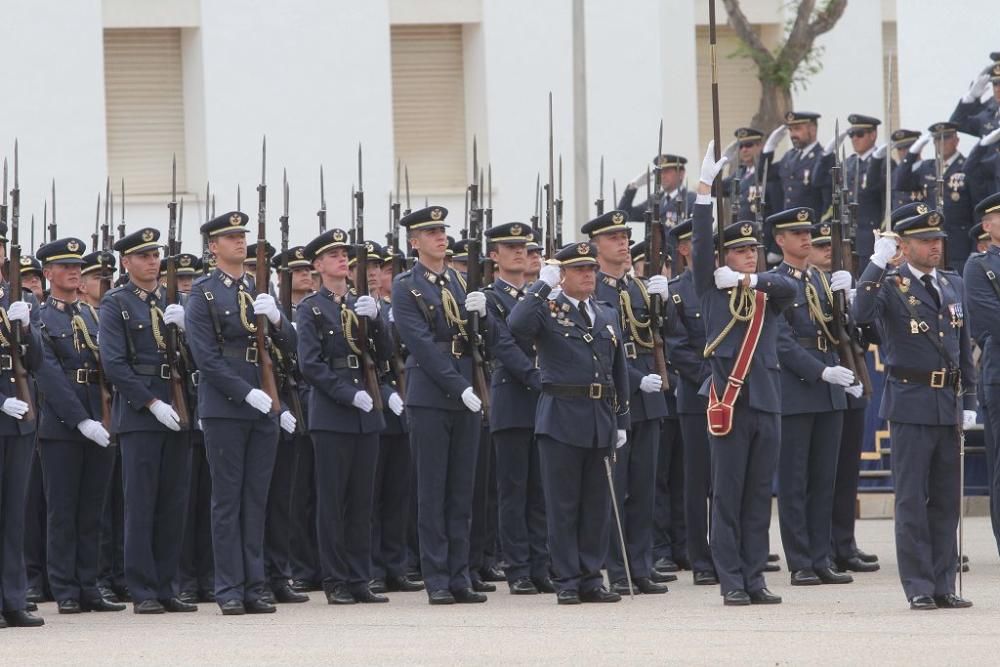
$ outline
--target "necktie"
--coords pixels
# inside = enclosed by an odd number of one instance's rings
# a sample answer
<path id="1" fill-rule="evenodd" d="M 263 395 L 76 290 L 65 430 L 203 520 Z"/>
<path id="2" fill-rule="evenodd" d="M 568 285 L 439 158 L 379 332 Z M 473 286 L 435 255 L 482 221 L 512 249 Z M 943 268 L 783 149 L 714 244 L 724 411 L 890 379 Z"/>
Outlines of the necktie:
<path id="1" fill-rule="evenodd" d="M 578 305 L 579 311 L 587 329 L 592 329 L 592 321 L 586 307 L 586 302 L 580 301 Z"/>
<path id="2" fill-rule="evenodd" d="M 938 310 L 941 308 L 941 301 L 940 296 L 936 288 L 934 286 L 930 274 L 926 274 L 921 277 L 921 280 L 932 298 Z"/>

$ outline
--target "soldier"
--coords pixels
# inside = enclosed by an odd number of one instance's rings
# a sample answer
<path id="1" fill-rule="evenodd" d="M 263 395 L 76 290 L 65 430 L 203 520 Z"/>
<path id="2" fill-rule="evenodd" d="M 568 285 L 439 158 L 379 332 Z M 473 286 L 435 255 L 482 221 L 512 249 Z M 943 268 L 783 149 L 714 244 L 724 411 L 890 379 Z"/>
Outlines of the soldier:
<path id="1" fill-rule="evenodd" d="M 479 435 L 482 403 L 472 387 L 473 365 L 468 312 L 478 312 L 489 329 L 491 325 L 483 292 L 466 292 L 456 271 L 445 266 L 447 239 L 445 232 L 447 209 L 431 205 L 403 217 L 399 223 L 407 229 L 408 242 L 420 255 L 412 269 L 399 275 L 393 282 L 392 313 L 398 331 L 409 352 L 406 364 L 406 408 L 417 475 L 419 541 L 421 568 L 430 604 L 477 603 L 486 601 L 486 595 L 473 590 L 469 571 L 470 527 L 478 447 L 470 446 Z"/>
<path id="2" fill-rule="evenodd" d="M 672 154 L 664 154 L 653 158 L 651 170 L 659 170 L 662 190 L 659 208 L 668 226 L 686 218 L 690 211 L 694 201 L 695 193 L 688 191 L 686 184 L 686 157 Z M 646 185 L 648 173 L 644 171 L 627 184 L 618 203 L 618 210 L 625 211 L 628 220 L 643 220 L 643 214 L 649 207 L 648 199 L 637 205 L 633 205 L 638 189 Z"/>
<path id="3" fill-rule="evenodd" d="M 537 408 L 535 426 L 548 522 L 548 540 L 558 604 L 579 604 L 583 602 L 618 602 L 622 596 L 604 588 L 602 572 L 608 547 L 610 501 L 604 478 L 609 459 L 627 440 L 630 385 L 623 341 L 616 310 L 594 298 L 597 280 L 597 250 L 591 243 L 567 244 L 554 258 L 560 265 L 548 264 L 541 269 L 540 278 L 528 290 L 525 298 L 514 307 L 509 318 L 511 332 L 517 338 L 535 342 L 543 389 Z M 561 293 L 550 300 L 552 288 L 561 285 Z"/>
<path id="4" fill-rule="evenodd" d="M 992 238 L 989 231 L 985 230 L 982 220 L 970 229 L 969 235 L 974 245 L 974 251 L 972 254 L 987 252 L 992 242 Z M 982 215 L 978 213 L 978 204 L 977 207 L 977 215 Z"/>
<path id="5" fill-rule="evenodd" d="M 857 213 L 855 237 L 855 253 L 860 257 L 869 257 L 874 243 L 874 230 L 881 225 L 884 215 L 884 177 L 870 182 L 870 168 L 876 149 L 880 120 L 874 117 L 860 114 L 849 114 L 848 119 L 850 125 L 847 131 L 854 151 L 852 155 L 848 156 L 844 164 L 844 187 L 848 190 L 849 203 L 857 203 Z M 824 202 L 832 201 L 832 189 L 824 195 Z M 826 208 L 820 217 L 827 218 Z M 831 184 L 833 179 L 828 179 L 827 184 Z"/>
<path id="6" fill-rule="evenodd" d="M 826 273 L 808 264 L 815 213 L 809 208 L 795 208 L 769 216 L 766 222 L 783 254 L 783 261 L 772 273 L 792 278 L 797 289 L 792 307 L 783 310 L 784 321 L 779 321 L 778 350 L 781 384 L 781 440 L 778 463 L 778 506 L 782 540 L 793 585 L 843 584 L 852 582 L 851 576 L 833 570 L 830 553 L 832 509 L 836 466 L 846 405 L 845 388 L 860 397 L 863 388 L 856 383 L 853 372 L 841 365 L 835 349 L 835 338 L 830 330 L 833 314 L 833 292 L 849 289 L 852 279 L 848 271 L 837 271 L 828 279 Z"/>
<path id="7" fill-rule="evenodd" d="M 34 448 L 37 417 L 29 421 L 23 419 L 30 406 L 16 394 L 12 366 L 11 334 L 19 328 L 23 349 L 22 360 L 27 371 L 34 372 L 42 361 L 42 342 L 40 334 L 37 303 L 29 290 L 23 289 L 20 295 L 11 294 L 8 281 L 0 282 L 0 312 L 7 323 L 0 344 L 0 375 L 5 379 L 0 385 L 5 387 L 0 398 L 0 449 L 2 456 L 0 463 L 0 612 L 0 627 L 35 627 L 44 625 L 43 618 L 31 614 L 38 606 L 27 599 L 25 568 L 25 500 Z M 6 224 L 0 221 L 0 261 L 6 259 Z"/>
<path id="8" fill-rule="evenodd" d="M 987 196 L 1000 190 L 1000 147 L 997 143 L 1000 139 L 1000 126 L 981 138 L 970 152 L 966 161 L 965 170 L 968 175 L 976 175 L 975 179 L 970 182 L 970 190 L 974 201 L 980 201 Z"/>
<path id="9" fill-rule="evenodd" d="M 712 454 L 713 496 L 711 530 L 712 551 L 725 606 L 781 603 L 781 598 L 767 590 L 763 574 L 768 557 L 771 486 L 781 434 L 780 374 L 777 347 L 780 312 L 792 303 L 797 291 L 791 277 L 777 273 L 756 273 L 759 228 L 749 221 L 738 221 L 725 229 L 721 242 L 726 251 L 715 270 L 712 230 L 711 185 L 727 160 L 713 161 L 714 146 L 710 145 L 703 162 L 693 220 L 692 263 L 694 288 L 702 304 L 707 342 L 704 353 L 710 364 L 711 377 L 702 392 L 708 392 L 708 421 Z"/>
<path id="10" fill-rule="evenodd" d="M 529 285 L 536 281 L 540 272 L 542 264 L 542 247 L 532 233 L 532 237 L 528 242 L 526 246 L 527 254 L 527 265 L 524 276 L 525 284 Z"/>
<path id="11" fill-rule="evenodd" d="M 279 426 L 288 433 L 295 430 L 295 418 L 285 409 L 276 420 L 272 398 L 259 388 L 261 381 L 258 356 L 267 352 L 256 347 L 256 316 L 266 317 L 270 339 L 287 355 L 297 344 L 294 328 L 281 313 L 273 297 L 263 291 L 252 297 L 255 290 L 252 278 L 244 273 L 247 215 L 233 211 L 202 224 L 201 232 L 209 237 L 209 248 L 217 262 L 215 270 L 195 282 L 185 309 L 187 340 L 199 371 L 198 408 L 212 480 L 212 534 L 215 574 L 215 597 L 224 616 L 275 612 L 275 606 L 266 601 L 266 574 L 262 557 L 266 498 L 276 454 Z"/>
<path id="12" fill-rule="evenodd" d="M 200 264 L 201 258 L 189 253 L 181 253 L 177 255 L 175 269 L 178 292 L 182 294 L 189 294 L 195 278 L 202 275 Z M 165 287 L 167 265 L 166 258 L 162 258 L 160 264 L 160 281 Z"/>
<path id="13" fill-rule="evenodd" d="M 977 74 L 968 91 L 964 94 L 949 120 L 957 126 L 958 131 L 981 137 L 1000 127 L 1000 52 L 993 52 L 990 57 L 994 62 Z M 992 84 L 993 95 L 983 103 L 982 99 Z"/>
<path id="14" fill-rule="evenodd" d="M 44 397 L 39 428 L 39 446 L 48 511 L 47 534 L 47 561 L 50 585 L 60 614 L 75 614 L 84 611 L 122 611 L 126 605 L 105 600 L 98 589 L 100 519 L 108 491 L 115 458 L 114 450 L 107 449 L 111 438 L 102 423 L 102 395 L 97 321 L 92 310 L 79 303 L 80 270 L 85 244 L 77 238 L 64 238 L 47 243 L 38 250 L 52 294 L 39 309 L 43 341 L 43 359 L 37 373 L 38 386 Z"/>
<path id="15" fill-rule="evenodd" d="M 507 562 L 505 573 L 511 594 L 521 595 L 556 592 L 549 577 L 549 559 L 546 541 L 546 517 L 537 441 L 534 434 L 535 416 L 541 385 L 540 373 L 535 363 L 535 350 L 530 340 L 516 338 L 511 334 L 507 319 L 515 306 L 525 298 L 524 273 L 528 266 L 527 245 L 532 237 L 530 225 L 513 222 L 493 227 L 485 232 L 490 260 L 496 263 L 497 275 L 493 284 L 485 289 L 490 317 L 497 323 L 498 337 L 490 352 L 494 359 L 491 380 L 491 397 L 490 428 L 495 446 L 499 504 L 499 532 L 503 553 Z"/>
<path id="16" fill-rule="evenodd" d="M 774 130 L 768 137 L 761 152 L 759 169 L 763 170 L 766 163 L 768 176 L 767 209 L 765 215 L 795 207 L 806 207 L 824 211 L 822 191 L 826 184 L 825 180 L 819 177 L 822 170 L 821 160 L 824 152 L 817 139 L 819 113 L 804 111 L 789 111 L 785 116 L 785 123 Z M 774 156 L 777 146 L 786 135 L 790 136 L 793 148 L 785 153 L 775 165 Z"/>
<path id="17" fill-rule="evenodd" d="M 900 579 L 912 610 L 971 607 L 971 602 L 956 595 L 954 586 L 958 562 L 955 542 L 961 504 L 959 440 L 962 428 L 975 423 L 975 377 L 963 307 L 963 282 L 956 272 L 939 270 L 945 233 L 941 214 L 924 203 L 913 203 L 893 212 L 894 229 L 900 240 L 885 236 L 877 240 L 870 264 L 861 276 L 852 312 L 859 323 L 875 323 L 882 343 L 880 352 L 887 371 L 880 417 L 888 420 L 893 446 L 892 469 L 895 493 L 895 530 Z M 895 272 L 885 268 L 898 250 L 901 245 L 906 262 Z"/>
<path id="18" fill-rule="evenodd" d="M 256 242 L 248 245 L 246 250 L 247 255 L 243 262 L 244 272 L 250 275 L 255 275 L 257 264 L 257 256 L 256 254 L 257 246 Z M 270 285 L 270 271 L 272 263 L 277 251 L 268 241 L 265 245 L 265 254 L 268 265 L 269 287 Z"/>
<path id="19" fill-rule="evenodd" d="M 612 306 L 617 313 L 629 374 L 630 435 L 628 443 L 617 452 L 618 461 L 615 470 L 615 483 L 626 540 L 626 554 L 622 554 L 617 535 L 612 535 L 607 566 L 612 591 L 621 595 L 629 593 L 630 583 L 627 579 L 624 558 L 628 558 L 634 586 L 642 593 L 666 593 L 668 587 L 653 580 L 652 554 L 653 538 L 652 531 L 660 423 L 667 413 L 661 378 L 654 365 L 652 320 L 650 313 L 650 295 L 658 295 L 665 303 L 668 297 L 668 279 L 662 275 L 650 277 L 648 283 L 628 277 L 627 271 L 631 258 L 629 252 L 629 232 L 625 211 L 612 210 L 586 223 L 580 228 L 596 247 L 599 266 L 595 298 Z"/>
<path id="20" fill-rule="evenodd" d="M 37 257 L 27 256 L 22 256 L 20 261 L 21 267 L 22 285 L 31 292 L 39 303 L 43 303 L 46 298 L 42 264 Z"/>
<path id="21" fill-rule="evenodd" d="M 166 325 L 183 325 L 184 308 L 178 304 L 165 305 L 165 293 L 158 280 L 160 259 L 159 231 L 145 227 L 118 240 L 114 245 L 128 274 L 128 282 L 106 293 L 100 305 L 100 351 L 107 378 L 115 388 L 112 428 L 120 444 L 124 487 L 125 576 L 136 614 L 197 611 L 197 606 L 178 600 L 174 582 L 179 560 L 190 471 L 190 448 L 187 425 L 182 426 L 178 408 L 170 403 L 169 366 L 174 361 L 166 357 Z"/>
<path id="22" fill-rule="evenodd" d="M 757 208 L 760 204 L 763 184 L 759 184 L 760 177 L 757 167 L 761 152 L 764 137 L 762 131 L 749 127 L 740 127 L 734 133 L 738 155 L 738 161 L 730 176 L 730 182 L 726 185 L 722 195 L 727 198 L 731 191 L 731 180 L 738 180 L 740 185 L 739 192 L 740 201 L 739 214 L 739 219 L 750 220 L 755 218 Z"/>
<path id="23" fill-rule="evenodd" d="M 27 598 L 29 602 L 35 604 L 52 599 L 48 578 L 46 546 L 47 542 L 47 514 L 40 456 L 37 446 L 38 430 L 36 426 L 33 450 L 25 502 L 24 555 L 27 579 Z M 19 261 L 23 288 L 28 290 L 40 305 L 46 298 L 43 288 L 41 263 L 31 256 L 22 256 Z M 39 396 L 39 412 L 43 402 Z M 4 251 L 6 258 L 6 248 L 0 244 Z"/>

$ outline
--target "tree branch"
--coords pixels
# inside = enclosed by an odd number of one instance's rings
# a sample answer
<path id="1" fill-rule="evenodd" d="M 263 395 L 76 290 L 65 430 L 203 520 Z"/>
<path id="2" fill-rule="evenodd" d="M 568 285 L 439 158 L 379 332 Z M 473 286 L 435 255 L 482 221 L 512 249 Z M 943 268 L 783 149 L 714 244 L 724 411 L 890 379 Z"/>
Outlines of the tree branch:
<path id="1" fill-rule="evenodd" d="M 847 5 L 847 0 L 830 0 L 824 9 L 822 9 L 816 17 L 810 24 L 810 32 L 814 38 L 831 30 L 843 15 Z"/>
<path id="2" fill-rule="evenodd" d="M 774 56 L 759 37 L 739 5 L 739 0 L 722 0 L 728 16 L 728 23 L 734 30 L 739 38 L 750 51 L 753 59 L 759 66 L 763 65 L 768 66 L 773 64 Z"/>
<path id="3" fill-rule="evenodd" d="M 847 0 L 829 0 L 825 7 L 821 9 L 813 21 L 809 20 L 815 8 L 815 0 L 803 0 L 798 8 L 796 19 L 784 46 L 778 55 L 777 59 L 793 71 L 807 55 L 813 47 L 816 37 L 831 30 L 846 10 Z"/>

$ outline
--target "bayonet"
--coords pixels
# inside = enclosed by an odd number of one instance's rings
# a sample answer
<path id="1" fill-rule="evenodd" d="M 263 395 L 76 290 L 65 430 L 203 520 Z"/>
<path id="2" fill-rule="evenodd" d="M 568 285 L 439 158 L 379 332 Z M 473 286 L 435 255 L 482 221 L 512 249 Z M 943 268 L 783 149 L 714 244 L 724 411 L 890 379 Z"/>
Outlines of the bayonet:
<path id="1" fill-rule="evenodd" d="M 404 166 L 404 176 L 406 199 L 406 208 L 403 215 L 408 215 L 412 212 L 410 200 L 410 188 L 408 172 L 408 166 Z"/>
<path id="2" fill-rule="evenodd" d="M 595 203 L 596 211 L 598 216 L 603 215 L 604 211 L 604 196 L 603 192 L 604 184 L 604 156 L 602 155 L 600 159 L 599 178 L 599 196 Z"/>
<path id="3" fill-rule="evenodd" d="M 55 180 L 53 178 L 51 188 L 52 210 L 51 217 L 51 221 L 48 227 L 50 236 L 50 242 L 57 239 L 57 227 L 56 204 L 56 187 Z"/>
<path id="4" fill-rule="evenodd" d="M 100 224 L 101 202 L 101 195 L 99 192 L 97 198 L 95 221 L 94 231 L 91 236 L 91 247 L 95 249 L 97 248 Z"/>
<path id="5" fill-rule="evenodd" d="M 322 165 L 320 165 L 319 177 L 320 181 L 320 208 L 317 214 L 319 222 L 319 231 L 322 235 L 326 230 L 327 220 L 327 213 L 325 197 L 324 171 Z"/>

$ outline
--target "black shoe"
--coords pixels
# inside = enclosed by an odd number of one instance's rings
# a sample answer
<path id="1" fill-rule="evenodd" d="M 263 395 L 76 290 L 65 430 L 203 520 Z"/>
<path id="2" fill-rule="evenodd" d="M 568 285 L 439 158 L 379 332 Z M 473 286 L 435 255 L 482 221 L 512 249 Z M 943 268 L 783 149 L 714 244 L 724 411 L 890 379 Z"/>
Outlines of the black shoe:
<path id="1" fill-rule="evenodd" d="M 242 615 L 246 614 L 246 609 L 242 600 L 229 600 L 218 604 L 223 615 Z"/>
<path id="2" fill-rule="evenodd" d="M 244 607 L 247 614 L 267 614 L 276 612 L 276 606 L 261 599 L 244 601 Z"/>
<path id="3" fill-rule="evenodd" d="M 746 606 L 752 604 L 752 600 L 746 591 L 742 590 L 735 590 L 727 592 L 723 596 L 725 606 Z"/>
<path id="4" fill-rule="evenodd" d="M 780 561 L 780 557 L 778 554 L 774 553 L 769 553 L 767 559 L 768 562 L 778 562 Z"/>
<path id="5" fill-rule="evenodd" d="M 856 549 L 855 554 L 858 558 L 864 562 L 869 563 L 877 563 L 879 559 L 877 555 L 867 553 L 859 549 Z"/>
<path id="6" fill-rule="evenodd" d="M 719 582 L 716 573 L 709 571 L 695 571 L 693 574 L 693 581 L 694 585 L 718 585 Z"/>
<path id="7" fill-rule="evenodd" d="M 685 557 L 675 557 L 674 561 L 680 570 L 688 570 L 688 571 L 692 569 L 690 560 Z"/>
<path id="8" fill-rule="evenodd" d="M 783 601 L 781 597 L 772 593 L 766 588 L 766 587 L 755 591 L 749 592 L 748 595 L 752 604 L 779 604 Z"/>
<path id="9" fill-rule="evenodd" d="M 780 565 L 776 562 L 768 561 L 764 568 L 764 572 L 777 572 L 781 571 Z"/>
<path id="10" fill-rule="evenodd" d="M 934 596 L 933 600 L 939 608 L 959 609 L 972 607 L 973 603 L 969 600 L 964 599 L 953 593 L 951 593 L 941 596 Z"/>
<path id="11" fill-rule="evenodd" d="M 610 590 L 615 594 L 621 597 L 629 596 L 633 594 L 641 594 L 642 591 L 636 586 L 633 586 L 631 590 L 627 579 L 619 579 L 611 583 Z"/>
<path id="12" fill-rule="evenodd" d="M 651 571 L 649 579 L 656 583 L 669 583 L 677 580 L 677 575 L 653 568 Z"/>
<path id="13" fill-rule="evenodd" d="M 110 586 L 97 585 L 98 591 L 102 598 L 110 602 L 117 603 L 121 602 L 121 600 Z"/>
<path id="14" fill-rule="evenodd" d="M 291 584 L 292 589 L 297 592 L 309 592 L 322 590 L 321 586 L 318 582 L 302 579 L 294 579 Z"/>
<path id="15" fill-rule="evenodd" d="M 548 594 L 553 594 L 557 592 L 550 578 L 546 577 L 542 578 L 531 579 L 539 593 Z"/>
<path id="16" fill-rule="evenodd" d="M 965 560 L 964 559 L 960 567 L 962 573 L 966 573 L 970 571 L 970 567 L 967 561 Z M 958 571 L 959 567 L 956 567 L 956 571 Z"/>
<path id="17" fill-rule="evenodd" d="M 910 609 L 919 611 L 934 610 L 939 609 L 933 597 L 926 595 L 916 595 L 910 599 Z"/>
<path id="18" fill-rule="evenodd" d="M 644 594 L 662 594 L 668 592 L 668 588 L 665 584 L 655 582 L 649 577 L 636 577 L 633 581 L 633 585 L 636 590 Z"/>
<path id="19" fill-rule="evenodd" d="M 366 588 L 353 593 L 353 596 L 356 602 L 361 603 L 384 603 L 389 602 L 389 598 L 383 595 L 372 592 L 370 589 Z"/>
<path id="20" fill-rule="evenodd" d="M 392 592 L 415 592 L 424 590 L 424 583 L 413 581 L 405 576 L 393 576 L 387 578 L 385 581 L 386 590 Z"/>
<path id="21" fill-rule="evenodd" d="M 450 605 L 456 603 L 456 599 L 449 590 L 445 589 L 428 591 L 428 601 L 430 605 Z"/>
<path id="22" fill-rule="evenodd" d="M 854 581 L 852 576 L 843 572 L 839 572 L 829 567 L 816 569 L 815 572 L 816 576 L 821 580 L 823 584 L 848 584 Z"/>
<path id="23" fill-rule="evenodd" d="M 111 602 L 102 598 L 87 600 L 81 600 L 80 606 L 83 611 L 106 612 L 119 612 L 126 609 L 126 605 L 122 603 L 117 603 Z"/>
<path id="24" fill-rule="evenodd" d="M 34 615 L 26 610 L 13 611 L 3 612 L 2 619 L 8 627 L 37 627 L 42 626 L 46 623 L 43 618 Z"/>
<path id="25" fill-rule="evenodd" d="M 279 603 L 301 603 L 308 602 L 310 598 L 307 594 L 294 591 L 288 584 L 280 584 L 273 588 L 274 599 Z"/>
<path id="26" fill-rule="evenodd" d="M 423 582 L 423 578 L 422 573 L 419 568 L 415 568 L 407 571 L 405 577 L 410 580 L 413 581 Z"/>
<path id="27" fill-rule="evenodd" d="M 388 590 L 386 582 L 384 578 L 373 578 L 369 583 L 368 589 L 372 592 L 378 594 L 385 594 Z"/>
<path id="28" fill-rule="evenodd" d="M 210 590 L 206 590 L 200 592 L 198 596 L 198 602 L 211 603 L 216 602 L 216 597 L 214 591 Z"/>
<path id="29" fill-rule="evenodd" d="M 481 593 L 492 592 L 496 592 L 496 587 L 493 583 L 488 583 L 477 577 L 471 577 L 471 587 L 473 591 Z"/>
<path id="30" fill-rule="evenodd" d="M 132 598 L 128 589 L 123 583 L 119 585 L 112 585 L 111 589 L 118 602 L 131 602 Z"/>
<path id="31" fill-rule="evenodd" d="M 156 599 L 147 599 L 133 604 L 133 610 L 135 614 L 162 614 L 166 612 L 162 604 Z"/>
<path id="32" fill-rule="evenodd" d="M 28 602 L 39 603 L 45 602 L 45 596 L 41 589 L 35 587 L 31 587 L 26 590 L 26 598 Z"/>
<path id="33" fill-rule="evenodd" d="M 791 585 L 796 586 L 802 586 L 821 585 L 823 582 L 817 574 L 811 569 L 803 569 L 801 570 L 797 570 L 791 573 L 790 580 Z"/>
<path id="34" fill-rule="evenodd" d="M 862 573 L 867 572 L 873 572 L 881 570 L 878 562 L 866 562 L 857 556 L 853 556 L 845 559 L 837 559 L 833 562 L 837 568 L 842 571 L 850 571 Z"/>
<path id="35" fill-rule="evenodd" d="M 514 595 L 537 595 L 539 592 L 529 577 L 523 577 L 517 579 L 509 584 L 510 593 Z"/>
<path id="36" fill-rule="evenodd" d="M 196 591 L 184 591 L 179 593 L 177 597 L 182 601 L 191 604 L 195 604 L 199 601 L 199 597 Z"/>
<path id="37" fill-rule="evenodd" d="M 564 590 L 558 592 L 556 596 L 557 598 L 557 604 L 564 605 L 576 605 L 581 604 L 581 600 L 576 590 Z"/>
<path id="38" fill-rule="evenodd" d="M 494 565 L 487 568 L 483 568 L 479 570 L 479 574 L 482 580 L 488 582 L 502 582 L 506 581 L 505 573 L 498 567 Z"/>
<path id="39" fill-rule="evenodd" d="M 29 612 L 34 612 L 38 610 L 38 606 L 37 603 L 28 601 L 29 602 L 26 602 L 25 610 Z"/>
<path id="40" fill-rule="evenodd" d="M 679 568 L 678 564 L 670 558 L 663 557 L 656 560 L 652 566 L 656 569 L 665 572 L 677 572 Z"/>
<path id="41" fill-rule="evenodd" d="M 198 611 L 197 605 L 183 601 L 177 597 L 162 599 L 159 602 L 165 611 L 173 613 L 195 612 Z"/>
<path id="42" fill-rule="evenodd" d="M 602 586 L 588 591 L 580 592 L 579 597 L 582 602 L 589 603 L 608 603 L 619 602 L 621 599 L 621 595 L 615 592 L 608 591 L 605 587 Z"/>
<path id="43" fill-rule="evenodd" d="M 269 588 L 266 588 L 261 594 L 259 599 L 273 605 L 277 603 L 276 602 L 273 591 Z"/>
<path id="44" fill-rule="evenodd" d="M 478 592 L 470 588 L 452 590 L 451 592 L 454 599 L 457 603 L 483 603 L 487 601 L 487 596 L 481 592 Z"/>
<path id="45" fill-rule="evenodd" d="M 355 598 L 344 584 L 337 584 L 329 591 L 326 594 L 327 603 L 333 605 L 342 605 L 355 604 L 356 602 Z"/>
<path id="46" fill-rule="evenodd" d="M 59 614 L 80 614 L 83 610 L 79 602 L 74 599 L 69 599 L 67 600 L 62 600 L 57 602 L 57 609 Z"/>

